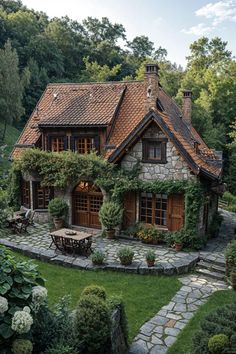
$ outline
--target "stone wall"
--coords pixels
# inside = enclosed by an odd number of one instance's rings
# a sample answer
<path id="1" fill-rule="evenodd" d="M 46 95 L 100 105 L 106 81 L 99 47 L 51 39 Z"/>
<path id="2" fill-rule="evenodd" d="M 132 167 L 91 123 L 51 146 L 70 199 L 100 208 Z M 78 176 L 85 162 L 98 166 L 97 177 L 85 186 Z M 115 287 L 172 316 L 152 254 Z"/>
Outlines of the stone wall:
<path id="1" fill-rule="evenodd" d="M 167 163 L 151 163 L 141 162 L 141 171 L 139 177 L 140 179 L 148 181 L 159 179 L 161 180 L 170 179 L 174 180 L 194 178 L 187 164 L 170 140 L 168 140 L 166 145 L 167 151 L 166 150 Z M 122 167 L 127 169 L 131 169 L 137 162 L 142 160 L 142 137 L 126 154 L 123 159 L 121 163 Z M 143 138 L 166 138 L 166 137 L 156 124 L 154 124 L 144 133 Z"/>

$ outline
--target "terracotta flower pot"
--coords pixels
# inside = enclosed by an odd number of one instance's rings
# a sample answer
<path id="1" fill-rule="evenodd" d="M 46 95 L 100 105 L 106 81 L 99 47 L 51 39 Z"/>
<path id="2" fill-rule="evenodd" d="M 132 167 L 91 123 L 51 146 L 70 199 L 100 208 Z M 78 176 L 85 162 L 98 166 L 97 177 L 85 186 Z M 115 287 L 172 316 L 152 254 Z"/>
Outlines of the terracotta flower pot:
<path id="1" fill-rule="evenodd" d="M 180 251 L 182 250 L 183 246 L 183 244 L 181 244 L 175 243 L 175 250 L 179 252 Z"/>
<path id="2" fill-rule="evenodd" d="M 108 229 L 110 230 L 106 230 L 107 235 L 108 239 L 114 239 L 115 237 L 115 229 Z"/>
<path id="3" fill-rule="evenodd" d="M 153 267 L 155 265 L 155 261 L 147 261 L 148 268 L 149 267 Z"/>
<path id="4" fill-rule="evenodd" d="M 61 229 L 62 228 L 64 224 L 64 220 L 60 218 L 54 218 L 53 220 L 56 230 Z"/>

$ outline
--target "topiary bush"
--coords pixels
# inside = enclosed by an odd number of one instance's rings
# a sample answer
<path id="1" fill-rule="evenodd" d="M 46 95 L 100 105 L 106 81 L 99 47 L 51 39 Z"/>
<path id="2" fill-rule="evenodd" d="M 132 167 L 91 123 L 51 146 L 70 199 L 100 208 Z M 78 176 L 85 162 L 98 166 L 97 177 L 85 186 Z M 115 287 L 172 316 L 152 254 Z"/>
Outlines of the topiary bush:
<path id="1" fill-rule="evenodd" d="M 229 278 L 231 272 L 235 267 L 236 269 L 236 240 L 235 240 L 231 242 L 227 245 L 227 246 L 225 250 L 226 268 L 226 274 Z"/>
<path id="2" fill-rule="evenodd" d="M 87 295 L 80 298 L 76 309 L 75 328 L 76 334 L 78 338 L 82 340 L 81 345 L 81 353 L 88 354 L 104 354 L 104 348 L 109 347 L 111 324 L 111 312 L 109 307 L 107 303 L 103 300 L 97 296 L 91 295 Z"/>
<path id="3" fill-rule="evenodd" d="M 26 339 L 15 339 L 12 345 L 12 352 L 15 354 L 31 354 L 33 350 L 33 346 L 31 341 Z"/>
<path id="4" fill-rule="evenodd" d="M 213 336 L 221 334 L 225 335 L 228 339 L 228 343 L 224 345 L 224 348 L 218 353 L 223 354 L 230 354 L 234 352 L 235 348 L 236 319 L 236 301 L 232 303 L 219 308 L 213 312 L 207 315 L 200 325 L 200 330 L 194 335 L 193 339 L 192 352 L 195 354 L 207 354 L 211 353 L 208 345 L 209 341 Z M 214 346 L 220 345 L 218 340 L 212 342 L 219 343 Z"/>
<path id="5" fill-rule="evenodd" d="M 228 346 L 229 344 L 229 338 L 224 334 L 218 334 L 211 337 L 208 342 L 208 348 L 210 352 L 210 353 L 215 354 L 219 354 L 223 353 L 224 348 Z"/>
<path id="6" fill-rule="evenodd" d="M 48 205 L 48 209 L 51 216 L 58 218 L 62 218 L 66 216 L 68 212 L 68 205 L 64 200 L 64 199 L 60 197 L 57 197 L 51 200 L 50 201 Z"/>
<path id="7" fill-rule="evenodd" d="M 83 291 L 81 295 L 83 296 L 90 295 L 94 295 L 105 301 L 107 297 L 107 295 L 104 287 L 99 286 L 95 285 L 89 285 L 91 286 L 87 286 Z"/>
<path id="8" fill-rule="evenodd" d="M 118 203 L 107 201 L 108 202 L 104 202 L 100 209 L 99 214 L 99 219 L 101 223 L 106 229 L 110 230 L 119 225 L 122 221 L 123 210 Z"/>

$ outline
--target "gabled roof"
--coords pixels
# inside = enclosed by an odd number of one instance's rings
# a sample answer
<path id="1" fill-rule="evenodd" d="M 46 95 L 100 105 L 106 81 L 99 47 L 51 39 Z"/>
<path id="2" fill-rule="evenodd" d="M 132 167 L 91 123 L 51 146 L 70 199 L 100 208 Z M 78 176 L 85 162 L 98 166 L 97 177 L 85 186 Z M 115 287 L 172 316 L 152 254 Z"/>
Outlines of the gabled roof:
<path id="1" fill-rule="evenodd" d="M 20 137 L 13 152 L 13 157 L 17 157 L 20 153 L 22 148 L 36 145 L 41 135 L 40 128 L 49 127 L 105 127 L 110 126 L 110 132 L 106 143 L 107 149 L 106 157 L 111 161 L 118 161 L 122 156 L 127 146 L 133 142 L 142 132 L 149 123 L 154 120 L 161 128 L 175 145 L 188 163 L 191 169 L 196 173 L 202 172 L 212 178 L 220 179 L 222 168 L 220 162 L 211 149 L 210 150 L 193 127 L 188 125 L 182 117 L 182 112 L 171 97 L 170 98 L 160 86 L 158 92 L 159 105 L 147 114 L 145 110 L 146 90 L 145 81 L 130 81 L 128 82 L 92 83 L 80 84 L 49 84 L 33 112 Z M 196 150 L 196 143 L 198 143 L 198 153 Z"/>

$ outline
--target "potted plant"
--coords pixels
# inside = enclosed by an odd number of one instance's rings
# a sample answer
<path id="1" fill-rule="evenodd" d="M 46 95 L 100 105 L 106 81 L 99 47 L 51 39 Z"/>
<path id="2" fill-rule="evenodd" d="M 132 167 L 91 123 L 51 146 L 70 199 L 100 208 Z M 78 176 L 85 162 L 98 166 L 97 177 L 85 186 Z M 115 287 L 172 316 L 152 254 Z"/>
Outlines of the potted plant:
<path id="1" fill-rule="evenodd" d="M 230 279 L 231 283 L 233 289 L 236 290 L 236 268 L 235 268 L 231 271 L 230 275 Z"/>
<path id="2" fill-rule="evenodd" d="M 95 265 L 102 265 L 104 262 L 105 258 L 105 254 L 101 251 L 95 251 L 92 256 L 92 263 Z"/>
<path id="3" fill-rule="evenodd" d="M 181 251 L 183 247 L 184 241 L 184 239 L 185 235 L 183 230 L 178 230 L 180 231 L 175 231 L 172 236 L 174 244 L 174 247 L 176 251 Z"/>
<path id="4" fill-rule="evenodd" d="M 134 255 L 134 252 L 128 247 L 124 247 L 122 248 L 118 251 L 117 255 L 120 260 L 121 264 L 126 266 L 132 264 L 133 259 Z"/>
<path id="5" fill-rule="evenodd" d="M 106 201 L 108 202 L 104 202 L 99 212 L 99 219 L 101 223 L 106 229 L 107 234 L 108 238 L 114 238 L 115 236 L 115 227 L 119 225 L 122 221 L 123 211 L 123 209 L 121 209 L 120 205 L 116 203 L 111 201 Z"/>
<path id="6" fill-rule="evenodd" d="M 146 259 L 148 267 L 153 267 L 155 265 L 155 261 L 156 257 L 155 252 L 152 250 L 148 250 L 150 251 L 147 251 L 146 255 Z"/>
<path id="7" fill-rule="evenodd" d="M 53 218 L 53 221 L 56 229 L 58 229 L 62 228 L 64 223 L 64 219 L 66 216 L 68 212 L 68 205 L 64 200 L 64 199 L 60 197 L 56 197 L 49 202 L 48 206 L 48 210 L 50 214 Z"/>

